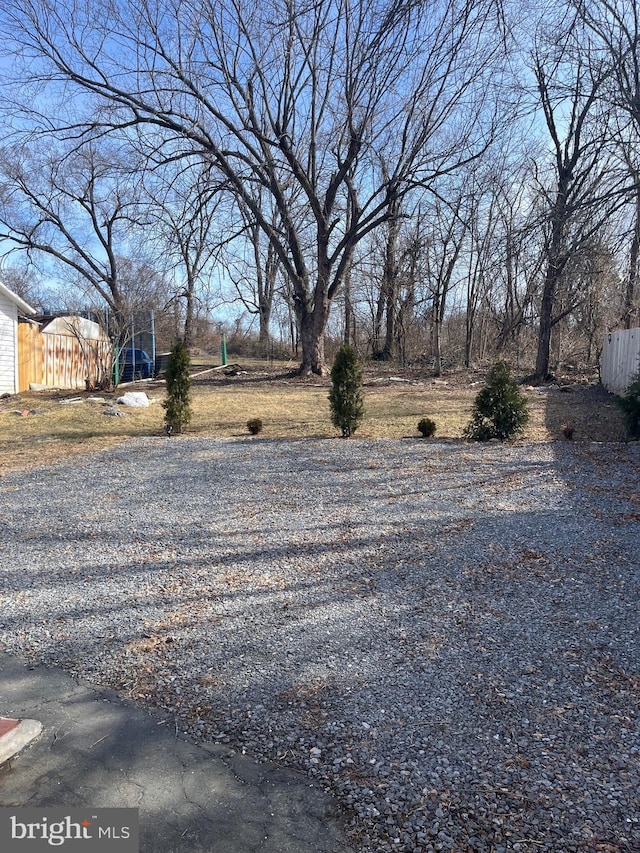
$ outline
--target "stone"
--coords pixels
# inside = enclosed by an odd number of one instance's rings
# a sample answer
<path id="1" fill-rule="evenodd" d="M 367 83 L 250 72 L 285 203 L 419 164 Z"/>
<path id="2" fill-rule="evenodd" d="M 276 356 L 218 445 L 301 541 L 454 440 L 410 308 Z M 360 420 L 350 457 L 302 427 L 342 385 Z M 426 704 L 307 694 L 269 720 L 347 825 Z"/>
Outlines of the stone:
<path id="1" fill-rule="evenodd" d="M 150 401 L 145 392 L 127 392 L 121 397 L 117 398 L 117 403 L 121 405 L 137 408 L 145 408 L 150 406 Z"/>

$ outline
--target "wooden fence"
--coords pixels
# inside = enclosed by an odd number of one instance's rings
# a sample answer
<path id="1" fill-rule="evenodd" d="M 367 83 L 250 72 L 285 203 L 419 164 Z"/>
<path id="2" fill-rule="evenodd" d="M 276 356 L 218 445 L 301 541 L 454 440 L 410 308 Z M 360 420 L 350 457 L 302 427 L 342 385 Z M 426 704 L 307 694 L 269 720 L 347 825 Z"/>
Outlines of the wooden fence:
<path id="1" fill-rule="evenodd" d="M 601 363 L 601 382 L 606 389 L 616 394 L 623 394 L 634 378 L 640 371 L 640 328 L 625 330 L 619 330 L 606 334 Z"/>
<path id="2" fill-rule="evenodd" d="M 68 334 L 54 334 L 41 332 L 38 326 L 30 323 L 18 323 L 18 345 L 19 391 L 27 391 L 32 382 L 46 387 L 72 389 L 91 387 L 97 387 L 101 379 L 110 372 L 112 347 L 108 340 L 88 340 Z"/>

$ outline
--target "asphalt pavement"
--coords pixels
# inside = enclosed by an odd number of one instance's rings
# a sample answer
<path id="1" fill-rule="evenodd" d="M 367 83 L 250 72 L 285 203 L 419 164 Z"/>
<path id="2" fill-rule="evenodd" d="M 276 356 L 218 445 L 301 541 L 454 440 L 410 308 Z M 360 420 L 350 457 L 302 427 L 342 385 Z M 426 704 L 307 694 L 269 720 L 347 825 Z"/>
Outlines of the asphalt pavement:
<path id="1" fill-rule="evenodd" d="M 347 853 L 354 850 L 348 846 L 332 799 L 302 775 L 276 765 L 258 763 L 221 745 L 196 745 L 180 737 L 170 722 L 160 719 L 112 693 L 96 690 L 58 669 L 30 668 L 13 656 L 0 652 L 0 714 L 8 717 L 41 721 L 43 733 L 21 752 L 0 766 L 0 806 L 138 808 L 140 819 L 140 853 L 322 853 Z"/>

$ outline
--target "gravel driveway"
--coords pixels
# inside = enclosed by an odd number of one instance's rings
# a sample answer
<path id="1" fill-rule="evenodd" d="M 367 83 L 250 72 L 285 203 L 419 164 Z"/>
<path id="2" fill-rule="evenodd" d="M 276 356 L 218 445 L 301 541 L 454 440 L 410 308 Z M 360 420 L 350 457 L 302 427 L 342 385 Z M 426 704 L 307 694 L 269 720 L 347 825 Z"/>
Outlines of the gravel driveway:
<path id="1" fill-rule="evenodd" d="M 432 441 L 157 439 L 134 441 L 113 451 L 46 468 L 0 478 L 0 645 L 24 659 L 63 667 L 94 683 L 108 685 L 170 715 L 194 739 L 223 742 L 310 773 L 344 805 L 355 848 L 361 851 L 427 851 L 548 853 L 640 852 L 640 616 L 640 446 L 563 443 L 505 446 Z"/>

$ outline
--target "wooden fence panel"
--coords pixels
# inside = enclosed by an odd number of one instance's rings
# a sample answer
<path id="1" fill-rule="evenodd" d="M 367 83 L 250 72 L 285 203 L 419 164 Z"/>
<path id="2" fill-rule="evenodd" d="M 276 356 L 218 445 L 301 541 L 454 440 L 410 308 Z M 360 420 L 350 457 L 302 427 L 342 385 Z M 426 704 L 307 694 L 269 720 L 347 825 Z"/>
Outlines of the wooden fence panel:
<path id="1" fill-rule="evenodd" d="M 18 323 L 18 360 L 19 384 L 18 391 L 28 391 L 30 383 L 44 384 L 44 357 L 40 337 L 39 327 L 30 323 Z"/>
<path id="2" fill-rule="evenodd" d="M 108 340 L 84 340 L 68 335 L 41 333 L 36 325 L 21 323 L 18 328 L 19 387 L 20 391 L 28 390 L 32 382 L 52 388 L 73 389 L 85 389 L 88 378 L 93 384 L 110 371 L 111 345 Z"/>
<path id="3" fill-rule="evenodd" d="M 640 370 L 640 328 L 614 331 L 606 335 L 602 356 L 601 371 L 601 380 L 604 387 L 611 392 L 617 394 L 623 394 Z"/>

